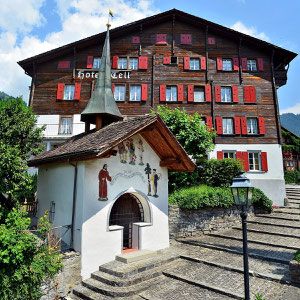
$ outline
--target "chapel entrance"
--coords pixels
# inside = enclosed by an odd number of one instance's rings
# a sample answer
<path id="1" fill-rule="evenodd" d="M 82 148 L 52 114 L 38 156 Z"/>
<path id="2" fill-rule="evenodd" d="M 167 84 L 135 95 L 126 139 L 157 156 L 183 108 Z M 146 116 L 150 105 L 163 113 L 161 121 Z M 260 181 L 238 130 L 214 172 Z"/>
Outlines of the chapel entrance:
<path id="1" fill-rule="evenodd" d="M 133 223 L 138 222 L 144 222 L 144 214 L 143 207 L 141 203 L 137 197 L 129 193 L 125 193 L 116 200 L 111 210 L 109 222 L 109 226 L 114 225 L 124 226 L 123 233 L 123 249 L 132 249 L 132 239 Z"/>

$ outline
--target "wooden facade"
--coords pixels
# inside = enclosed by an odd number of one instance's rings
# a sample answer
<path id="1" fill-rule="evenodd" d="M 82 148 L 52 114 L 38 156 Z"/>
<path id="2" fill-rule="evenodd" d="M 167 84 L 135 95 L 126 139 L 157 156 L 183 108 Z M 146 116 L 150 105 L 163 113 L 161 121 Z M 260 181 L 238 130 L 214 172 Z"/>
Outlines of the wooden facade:
<path id="1" fill-rule="evenodd" d="M 285 84 L 287 77 L 286 67 L 296 54 L 221 26 L 177 10 L 173 10 L 111 30 L 111 50 L 112 72 L 116 78 L 112 78 L 113 88 L 119 85 L 125 86 L 125 101 L 118 101 L 118 106 L 122 114 L 130 117 L 143 115 L 149 113 L 159 105 L 167 105 L 171 107 L 181 107 L 190 113 L 198 112 L 203 116 L 209 126 L 213 126 L 218 134 L 215 140 L 216 144 L 281 144 L 281 135 L 277 96 L 277 88 Z M 93 59 L 101 56 L 105 34 L 102 33 L 22 61 L 18 62 L 32 78 L 30 104 L 36 114 L 43 115 L 73 115 L 81 113 L 89 101 L 96 79 L 97 69 L 93 69 Z M 118 71 L 118 60 L 123 58 L 129 59 L 137 57 L 138 69 L 134 70 L 127 68 Z M 232 118 L 234 126 L 233 134 L 223 134 L 222 125 L 222 118 Z M 257 118 L 259 132 L 255 134 L 247 134 L 247 118 Z M 141 101 L 130 101 L 130 88 L 133 84 L 141 87 Z M 65 85 L 75 85 L 74 100 L 63 100 L 63 93 Z M 177 86 L 177 101 L 166 101 L 166 89 Z M 221 91 L 222 87 L 230 87 L 232 98 L 230 102 L 221 102 Z M 197 102 L 193 100 L 195 88 L 203 88 L 205 95 L 205 102 Z M 231 59 L 233 71 L 223 70 L 223 59 Z M 247 60 L 254 60 L 257 65 L 257 71 L 247 71 Z M 195 59 L 199 62 L 199 70 L 191 70 L 190 63 Z"/>

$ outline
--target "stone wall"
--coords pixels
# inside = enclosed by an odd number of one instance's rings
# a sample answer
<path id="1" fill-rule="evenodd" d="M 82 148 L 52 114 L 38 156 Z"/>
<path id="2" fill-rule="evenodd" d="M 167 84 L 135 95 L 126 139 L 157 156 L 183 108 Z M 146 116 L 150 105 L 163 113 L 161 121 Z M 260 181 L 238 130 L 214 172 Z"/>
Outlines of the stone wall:
<path id="1" fill-rule="evenodd" d="M 197 235 L 210 232 L 232 227 L 240 223 L 241 219 L 239 210 L 234 207 L 228 208 L 205 208 L 197 210 L 192 210 L 182 209 L 175 205 L 169 205 L 169 230 L 170 238 L 177 238 L 190 236 Z M 254 214 L 252 208 L 249 213 L 249 217 Z"/>
<path id="2" fill-rule="evenodd" d="M 294 284 L 298 286 L 300 286 L 300 263 L 296 260 L 292 260 L 291 262 L 290 260 L 289 266 L 291 281 Z"/>
<path id="3" fill-rule="evenodd" d="M 74 287 L 81 283 L 81 274 L 80 276 L 81 268 L 81 258 L 80 253 L 72 251 L 74 252 L 68 252 L 63 254 L 63 269 L 57 274 L 53 280 L 49 280 L 42 285 L 41 291 L 44 295 L 39 300 L 54 300 L 62 299 L 70 294 Z"/>

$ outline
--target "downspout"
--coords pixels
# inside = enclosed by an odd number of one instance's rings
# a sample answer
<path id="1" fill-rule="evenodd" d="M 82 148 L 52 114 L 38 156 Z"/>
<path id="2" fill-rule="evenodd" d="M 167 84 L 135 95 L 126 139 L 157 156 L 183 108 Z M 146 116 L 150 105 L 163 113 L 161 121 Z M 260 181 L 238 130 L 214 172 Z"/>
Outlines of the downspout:
<path id="1" fill-rule="evenodd" d="M 74 179 L 73 192 L 73 196 L 72 213 L 71 229 L 71 233 L 70 248 L 74 249 L 73 248 L 74 236 L 74 226 L 75 222 L 76 204 L 76 199 L 77 181 L 77 164 L 78 163 L 74 164 L 70 162 L 69 163 L 75 168 L 74 171 Z"/>

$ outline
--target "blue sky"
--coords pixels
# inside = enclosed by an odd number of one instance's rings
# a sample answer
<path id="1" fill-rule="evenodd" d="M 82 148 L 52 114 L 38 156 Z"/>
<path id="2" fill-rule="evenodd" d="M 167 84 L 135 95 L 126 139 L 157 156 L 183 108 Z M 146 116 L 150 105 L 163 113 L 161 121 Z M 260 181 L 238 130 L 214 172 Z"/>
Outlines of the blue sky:
<path id="1" fill-rule="evenodd" d="M 23 95 L 24 99 L 28 100 L 28 87 L 30 83 L 30 79 L 16 63 L 18 61 L 105 30 L 108 9 L 114 10 L 115 15 L 112 25 L 115 27 L 164 11 L 175 8 L 211 21 L 260 38 L 294 52 L 300 53 L 300 37 L 298 33 L 300 22 L 298 15 L 300 10 L 300 1 L 294 0 L 260 0 L 212 0 L 208 1 L 200 0 L 196 1 L 192 0 L 180 1 L 136 0 L 132 1 L 114 0 L 0 0 L 1 9 L 0 14 L 0 90 L 14 96 Z M 278 90 L 280 108 L 281 112 L 289 112 L 300 113 L 300 96 L 298 92 L 298 67 L 300 70 L 300 58 L 298 57 L 291 62 L 288 74 L 288 84 Z"/>

